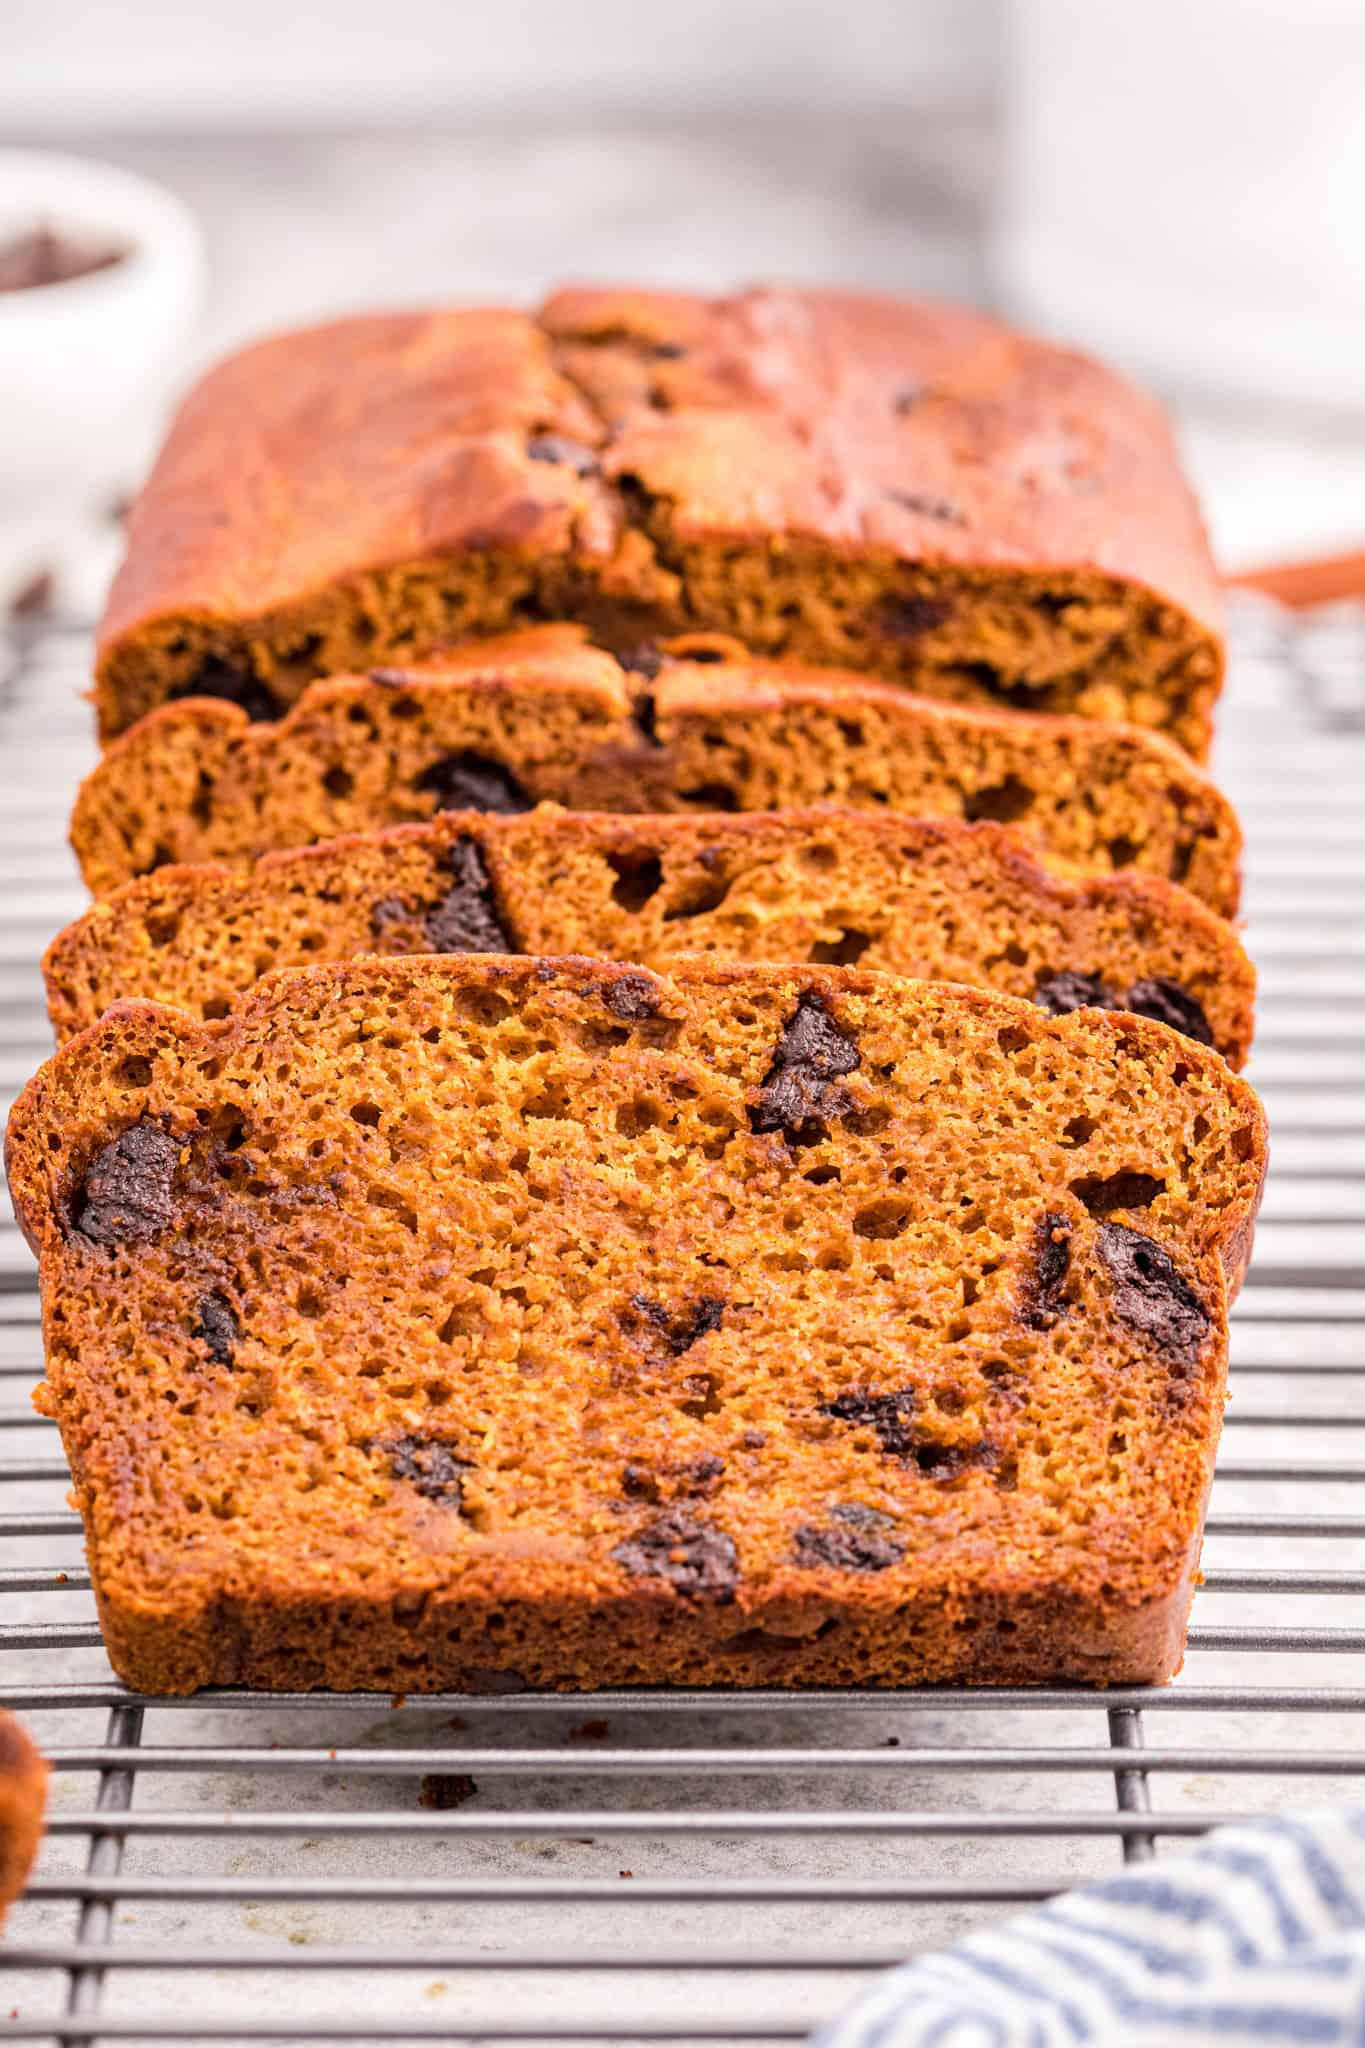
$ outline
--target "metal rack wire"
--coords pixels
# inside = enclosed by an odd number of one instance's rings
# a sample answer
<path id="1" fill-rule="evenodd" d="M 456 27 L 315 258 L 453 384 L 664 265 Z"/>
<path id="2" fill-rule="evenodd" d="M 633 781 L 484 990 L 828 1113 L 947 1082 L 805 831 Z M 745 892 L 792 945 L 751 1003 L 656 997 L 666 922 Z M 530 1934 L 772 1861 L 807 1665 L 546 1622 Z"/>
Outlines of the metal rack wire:
<path id="1" fill-rule="evenodd" d="M 1263 974 L 1255 1078 L 1270 1104 L 1275 1156 L 1255 1264 L 1234 1324 L 1233 1391 L 1186 1671 L 1172 1688 L 1019 1692 L 508 1695 L 388 1700 L 222 1692 L 176 1701 L 126 1694 L 103 1658 L 56 1434 L 26 1407 L 41 1353 L 30 1259 L 11 1226 L 0 1227 L 0 1698 L 27 1717 L 55 1761 L 51 1830 L 28 1898 L 15 1910 L 3 1959 L 0 2039 L 99 2042 L 797 2039 L 855 1989 L 866 1972 L 1087 1876 L 1161 1854 L 1228 1816 L 1358 1795 L 1365 1760 L 1365 1000 L 1365 618 L 1345 612 L 1291 625 L 1267 607 L 1242 611 L 1219 766 L 1249 828 L 1248 939 Z M 56 623 L 0 643 L 0 1092 L 9 1097 L 48 1049 L 35 959 L 81 898 L 60 839 L 74 781 L 88 753 L 85 634 Z"/>

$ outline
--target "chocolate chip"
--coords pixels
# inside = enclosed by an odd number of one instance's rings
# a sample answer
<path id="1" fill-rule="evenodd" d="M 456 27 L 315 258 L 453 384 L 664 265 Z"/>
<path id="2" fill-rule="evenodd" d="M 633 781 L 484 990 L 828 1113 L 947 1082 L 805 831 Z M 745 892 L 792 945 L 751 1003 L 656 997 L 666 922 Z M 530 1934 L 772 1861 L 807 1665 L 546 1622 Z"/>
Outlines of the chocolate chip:
<path id="1" fill-rule="evenodd" d="M 587 445 L 567 437 L 551 433 L 532 436 L 527 442 L 526 453 L 532 461 L 569 467 L 580 476 L 596 475 L 600 470 L 599 454 Z"/>
<path id="2" fill-rule="evenodd" d="M 861 1059 L 854 1041 L 837 1028 L 822 997 L 806 993 L 800 1000 L 779 1041 L 756 1103 L 750 1108 L 750 1128 L 757 1133 L 782 1130 L 789 1138 L 824 1118 L 846 1113 L 854 1100 L 837 1078 L 858 1069 Z"/>
<path id="3" fill-rule="evenodd" d="M 498 915 L 493 887 L 480 846 L 468 836 L 459 838 L 449 849 L 445 861 L 455 880 L 444 899 L 425 915 L 425 929 L 434 953 L 510 953 L 516 951 Z"/>
<path id="4" fill-rule="evenodd" d="M 945 623 L 952 616 L 953 606 L 950 600 L 912 593 L 888 600 L 882 608 L 880 617 L 883 630 L 894 638 L 913 640 Z"/>
<path id="5" fill-rule="evenodd" d="M 888 498 L 901 507 L 919 516 L 950 524 L 961 525 L 966 523 L 965 516 L 959 508 L 950 501 L 931 495 L 910 492 L 892 489 L 884 493 Z"/>
<path id="6" fill-rule="evenodd" d="M 89 1166 L 72 1215 L 75 1229 L 90 1242 L 106 1246 L 151 1240 L 167 1228 L 175 1216 L 174 1179 L 181 1146 L 160 1126 L 144 1121 L 126 1130 L 96 1153 Z"/>
<path id="7" fill-rule="evenodd" d="M 711 1492 L 726 1470 L 724 1460 L 713 1454 L 707 1454 L 682 1467 L 679 1474 L 680 1479 L 688 1491 L 705 1494 Z"/>
<path id="8" fill-rule="evenodd" d="M 1115 1223 L 1105 1223 L 1098 1233 L 1098 1251 L 1113 1280 L 1115 1312 L 1123 1321 L 1151 1336 L 1170 1356 L 1191 1364 L 1205 1341 L 1211 1325 L 1211 1317 L 1165 1250 L 1147 1236 Z"/>
<path id="9" fill-rule="evenodd" d="M 664 664 L 664 656 L 654 643 L 646 642 L 626 651 L 618 653 L 616 657 L 619 665 L 624 671 L 642 676 L 647 681 L 652 681 L 658 676 Z"/>
<path id="10" fill-rule="evenodd" d="M 0 294 L 44 287 L 83 277 L 123 262 L 130 251 L 124 247 L 96 244 L 40 225 L 15 234 L 0 244 Z"/>
<path id="11" fill-rule="evenodd" d="M 438 811 L 464 809 L 502 815 L 519 814 L 533 809 L 534 802 L 511 772 L 502 763 L 467 750 L 442 756 L 430 765 L 417 780 L 417 788 L 436 794 Z"/>
<path id="12" fill-rule="evenodd" d="M 372 936 L 377 940 L 383 939 L 394 925 L 415 922 L 418 914 L 404 898 L 391 896 L 376 901 L 371 907 L 370 918 Z"/>
<path id="13" fill-rule="evenodd" d="M 683 344 L 672 341 L 661 341 L 653 344 L 650 352 L 656 360 L 677 360 L 686 357 L 687 351 Z"/>
<path id="14" fill-rule="evenodd" d="M 413 1435 L 401 1435 L 393 1438 L 372 1441 L 365 1446 L 366 1450 L 386 1457 L 393 1477 L 411 1483 L 417 1492 L 425 1498 L 459 1510 L 462 1504 L 463 1476 L 469 1463 L 457 1457 L 445 1442 Z"/>
<path id="15" fill-rule="evenodd" d="M 1032 1000 L 1052 1015 L 1063 1015 L 1087 1005 L 1113 1010 L 1127 1010 L 1164 1023 L 1198 1043 L 1212 1047 L 1216 1044 L 1204 1010 L 1197 1000 L 1174 981 L 1159 976 L 1138 981 L 1122 996 L 1109 990 L 1099 977 L 1067 969 L 1037 984 Z"/>
<path id="16" fill-rule="evenodd" d="M 216 655 L 209 655 L 203 660 L 190 678 L 170 692 L 171 698 L 177 700 L 196 697 L 209 697 L 237 705 L 254 721 L 269 721 L 279 718 L 280 708 L 267 688 L 247 666 L 230 662 Z"/>
<path id="17" fill-rule="evenodd" d="M 9 599 L 7 609 L 9 619 L 17 623 L 45 618 L 53 612 L 56 586 L 54 572 L 49 569 L 40 569 L 29 577 Z"/>
<path id="18" fill-rule="evenodd" d="M 907 1458 L 914 1451 L 917 1439 L 912 1424 L 915 1402 L 914 1390 L 903 1389 L 894 1392 L 874 1393 L 864 1390 L 849 1391 L 821 1405 L 821 1412 L 835 1419 L 874 1429 L 880 1449 L 888 1455 Z"/>
<path id="19" fill-rule="evenodd" d="M 203 1342 L 213 1362 L 223 1366 L 232 1365 L 240 1335 L 240 1326 L 237 1315 L 227 1297 L 217 1290 L 204 1294 L 196 1304 L 193 1334 Z"/>
<path id="20" fill-rule="evenodd" d="M 929 1442 L 917 1445 L 913 1459 L 922 1474 L 940 1482 L 952 1481 L 966 1471 L 994 1466 L 998 1458 L 998 1448 L 987 1438 L 973 1445 L 951 1445 Z"/>
<path id="21" fill-rule="evenodd" d="M 661 1002 L 661 992 L 657 983 L 646 974 L 625 974 L 604 985 L 601 991 L 603 1002 L 612 1013 L 625 1021 L 641 1021 L 655 1018 L 659 1013 Z"/>
<path id="22" fill-rule="evenodd" d="M 720 1326 L 725 1310 L 724 1299 L 713 1296 L 701 1296 L 674 1315 L 660 1302 L 641 1293 L 630 1297 L 630 1307 L 645 1321 L 651 1332 L 658 1332 L 674 1356 L 681 1356 L 705 1336 Z"/>
<path id="23" fill-rule="evenodd" d="M 645 1499 L 656 1503 L 659 1498 L 659 1485 L 656 1475 L 650 1467 L 637 1461 L 628 1461 L 623 1467 L 621 1485 L 623 1494 L 629 1499 Z"/>
<path id="24" fill-rule="evenodd" d="M 906 417 L 920 402 L 925 394 L 925 387 L 917 384 L 907 384 L 899 389 L 894 396 L 892 402 L 893 410 L 897 416 Z"/>
<path id="25" fill-rule="evenodd" d="M 738 1572 L 737 1548 L 728 1534 L 698 1520 L 684 1509 L 675 1507 L 661 1514 L 631 1538 L 615 1547 L 609 1555 L 632 1576 L 663 1579 L 682 1594 L 726 1602 L 732 1599 Z"/>
<path id="26" fill-rule="evenodd" d="M 795 1530 L 794 1547 L 796 1561 L 803 1566 L 867 1572 L 880 1572 L 902 1561 L 906 1545 L 898 1538 L 884 1533 L 896 1527 L 892 1517 L 860 1504 L 852 1503 L 833 1506 L 829 1512 L 835 1527 L 804 1525 Z"/>
<path id="27" fill-rule="evenodd" d="M 1038 983 L 1032 995 L 1033 1002 L 1052 1016 L 1069 1014 L 1084 1006 L 1112 1008 L 1114 998 L 1099 977 L 1072 970 L 1065 970 Z"/>
<path id="28" fill-rule="evenodd" d="M 1216 1045 L 1205 1011 L 1198 1000 L 1175 981 L 1161 977 L 1152 977 L 1135 982 L 1118 1005 L 1133 1013 L 1162 1022 L 1194 1041 L 1209 1047 Z"/>
<path id="29" fill-rule="evenodd" d="M 1048 1213 L 1044 1215 L 1036 1227 L 1032 1269 L 1026 1276 L 1021 1289 L 1021 1320 L 1030 1328 L 1043 1331 L 1053 1328 L 1070 1307 L 1064 1291 L 1069 1272 L 1071 1223 L 1065 1215 Z"/>

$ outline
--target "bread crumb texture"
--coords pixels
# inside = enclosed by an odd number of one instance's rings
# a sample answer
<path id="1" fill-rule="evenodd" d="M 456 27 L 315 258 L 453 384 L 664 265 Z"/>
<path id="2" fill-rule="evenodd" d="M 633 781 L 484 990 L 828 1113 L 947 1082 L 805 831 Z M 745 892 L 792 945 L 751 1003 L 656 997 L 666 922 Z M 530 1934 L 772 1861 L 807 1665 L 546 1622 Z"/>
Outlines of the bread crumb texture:
<path id="1" fill-rule="evenodd" d="M 1130 720 L 1168 733 L 1202 757 L 1223 668 L 1219 590 L 1206 539 L 1166 423 L 1155 403 L 1100 366 L 966 309 L 835 292 L 754 290 L 715 300 L 639 291 L 567 290 L 536 313 L 466 309 L 355 318 L 268 340 L 223 362 L 188 397 L 129 525 L 129 549 L 100 636 L 96 701 L 106 737 L 175 696 L 221 695 L 264 717 L 293 701 L 310 677 L 420 656 L 455 640 L 546 619 L 579 619 L 622 650 L 661 634 L 703 630 L 737 634 L 756 654 L 842 664 L 944 699 Z"/>
<path id="2" fill-rule="evenodd" d="M 1225 917 L 1237 911 L 1242 837 L 1232 806 L 1180 749 L 1156 733 L 1079 718 L 956 708 L 850 674 L 754 661 L 726 638 L 690 635 L 618 660 L 567 625 L 470 645 L 426 664 L 313 683 L 280 722 L 250 721 L 241 706 L 201 699 L 160 709 L 112 744 L 77 796 L 71 839 L 93 894 L 175 861 L 243 861 L 267 851 L 467 808 L 512 815 L 542 802 L 622 813 L 729 813 L 823 805 L 1014 825 L 1058 870 L 1089 875 L 1133 871 L 1179 882 Z"/>
<path id="3" fill-rule="evenodd" d="M 1132 872 L 1073 884 L 1049 874 L 1012 827 L 834 810 L 692 817 L 573 814 L 547 806 L 527 814 L 441 812 L 428 822 L 265 856 L 244 872 L 217 865 L 162 868 L 119 889 L 56 938 L 44 962 L 52 1018 L 59 1041 L 88 1026 L 117 998 L 138 996 L 174 1003 L 205 1019 L 219 1018 L 266 971 L 377 954 L 460 952 L 596 956 L 664 968 L 684 954 L 734 960 L 849 965 L 1000 989 L 1058 1012 L 1092 1004 L 1155 1016 L 1241 1066 L 1250 1046 L 1255 974 L 1232 928 L 1177 884 Z"/>
<path id="4" fill-rule="evenodd" d="M 1227 1302 L 1248 1256 L 1266 1150 L 1257 1100 L 1216 1055 L 1150 1020 L 1086 1009 L 1056 1018 L 1014 998 L 848 970 L 681 965 L 669 976 L 601 962 L 454 957 L 372 961 L 274 974 L 217 1024 L 143 1002 L 121 1005 L 56 1055 L 25 1090 L 10 1122 L 9 1163 L 19 1218 L 40 1255 L 48 1370 L 42 1399 L 69 1451 L 109 1655 L 126 1682 L 154 1693 L 221 1684 L 395 1690 L 684 1682 L 729 1685 L 1162 1680 L 1178 1666 L 1224 1392 Z"/>

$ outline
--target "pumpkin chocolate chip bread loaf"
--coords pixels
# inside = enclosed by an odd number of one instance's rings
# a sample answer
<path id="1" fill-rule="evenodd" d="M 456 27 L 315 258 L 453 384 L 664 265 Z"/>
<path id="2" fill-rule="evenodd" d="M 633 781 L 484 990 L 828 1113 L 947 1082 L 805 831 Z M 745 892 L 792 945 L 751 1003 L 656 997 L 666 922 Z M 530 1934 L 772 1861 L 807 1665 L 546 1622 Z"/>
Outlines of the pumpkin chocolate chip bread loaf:
<path id="1" fill-rule="evenodd" d="M 1178 1666 L 1224 1392 L 1227 1302 L 1248 1257 L 1266 1150 L 1257 1100 L 1217 1055 L 1151 1020 L 1087 1009 L 1056 1018 L 1010 997 L 853 971 L 686 965 L 664 979 L 636 966 L 462 957 L 372 961 L 274 974 L 218 1024 L 144 1002 L 120 1005 L 41 1069 L 11 1118 L 8 1165 L 20 1220 L 41 1258 L 49 1411 L 70 1456 L 108 1652 L 125 1681 L 153 1693 L 224 1683 L 400 1689 L 691 1682 L 1158 1681 Z"/>
<path id="2" fill-rule="evenodd" d="M 1222 670 L 1219 597 L 1207 545 L 1164 420 L 1153 402 L 1095 364 L 961 308 L 819 291 L 752 290 L 718 300 L 628 290 L 561 292 L 536 315 L 504 310 L 443 310 L 352 319 L 268 340 L 221 364 L 188 398 L 130 522 L 129 549 L 100 634 L 96 701 L 106 737 L 170 698 L 210 693 L 267 716 L 293 701 L 310 677 L 416 658 L 458 638 L 545 619 L 584 619 L 612 646 L 694 629 L 734 632 L 757 654 L 846 665 L 951 701 L 1120 718 L 1164 730 L 1202 757 Z"/>
<path id="3" fill-rule="evenodd" d="M 466 648 L 422 667 L 314 683 L 281 722 L 250 722 L 238 706 L 204 700 L 162 708 L 112 745 L 77 796 L 71 837 L 89 887 L 98 894 L 171 861 L 248 860 L 268 850 L 431 816 L 444 807 L 518 813 L 545 799 L 579 809 L 642 812 L 774 810 L 822 803 L 1017 824 L 1054 863 L 1081 874 L 1130 868 L 1181 882 L 1224 916 L 1237 910 L 1241 835 L 1230 804 L 1180 750 L 1158 735 L 1088 720 L 952 708 L 852 675 L 736 660 L 731 644 L 692 639 L 632 670 L 563 625 Z"/>
<path id="4" fill-rule="evenodd" d="M 170 1001 L 202 1017 L 220 1017 L 256 978 L 274 969 L 380 954 L 471 952 L 599 956 L 664 968 L 684 953 L 738 960 L 833 962 L 996 988 L 1060 1012 L 1091 1003 L 1155 1016 L 1243 1065 L 1251 1038 L 1254 972 L 1231 927 L 1177 885 L 1134 873 L 1073 884 L 1050 876 L 1009 827 L 831 810 L 770 814 L 630 817 L 564 812 L 545 807 L 524 816 L 445 812 L 428 822 L 264 856 L 245 873 L 214 865 L 165 868 L 120 888 L 56 938 L 44 961 L 50 1011 L 59 1041 L 86 1027 L 121 996 Z"/>
<path id="5" fill-rule="evenodd" d="M 41 1841 L 49 1766 L 17 1719 L 0 1711 L 0 1924 L 9 1906 L 21 1894 Z"/>

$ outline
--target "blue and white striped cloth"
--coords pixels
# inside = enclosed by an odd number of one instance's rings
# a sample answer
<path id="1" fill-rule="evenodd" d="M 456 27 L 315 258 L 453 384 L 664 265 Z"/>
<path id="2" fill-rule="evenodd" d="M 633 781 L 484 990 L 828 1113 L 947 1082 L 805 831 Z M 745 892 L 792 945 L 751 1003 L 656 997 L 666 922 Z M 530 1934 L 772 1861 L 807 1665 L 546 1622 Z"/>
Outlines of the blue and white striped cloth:
<path id="1" fill-rule="evenodd" d="M 1279 2048 L 1365 2048 L 1365 1810 L 1309 1810 L 1217 1831 L 1188 1855 L 1160 1858 L 1069 1894 L 898 1969 L 812 2039 L 811 2048 L 1071 2048 L 1076 2042 L 1140 2048 Z"/>

